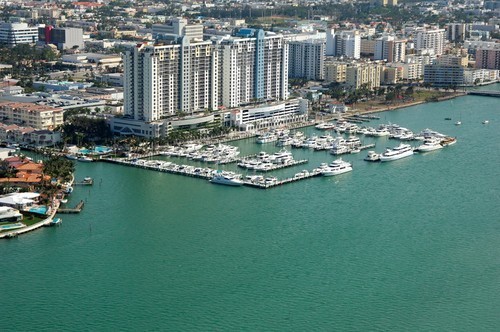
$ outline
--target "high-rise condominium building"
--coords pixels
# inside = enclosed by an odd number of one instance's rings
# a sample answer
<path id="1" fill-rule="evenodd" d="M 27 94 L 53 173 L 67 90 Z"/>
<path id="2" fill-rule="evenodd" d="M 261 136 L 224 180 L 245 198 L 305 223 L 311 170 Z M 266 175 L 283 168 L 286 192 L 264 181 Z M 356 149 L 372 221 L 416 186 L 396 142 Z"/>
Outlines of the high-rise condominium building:
<path id="1" fill-rule="evenodd" d="M 288 98 L 288 46 L 281 35 L 271 34 L 267 35 L 263 30 L 241 29 L 236 37 L 224 39 L 216 46 L 220 53 L 220 65 L 222 76 L 221 84 L 222 98 L 222 105 L 229 107 L 235 107 L 252 101 L 283 100 Z"/>
<path id="2" fill-rule="evenodd" d="M 217 53 L 211 42 L 203 42 L 191 44 L 184 38 L 182 44 L 158 45 L 138 45 L 132 49 L 125 52 L 123 56 L 124 66 L 125 114 L 135 119 L 148 122 L 159 120 L 169 115 L 173 115 L 177 112 L 190 112 L 213 108 L 217 108 L 217 80 L 218 70 L 216 70 L 218 58 Z"/>
<path id="3" fill-rule="evenodd" d="M 324 68 L 325 46 L 325 42 L 322 40 L 308 40 L 306 41 L 294 41 L 289 43 L 289 65 L 288 72 L 290 78 L 303 78 L 313 80 L 324 80 Z"/>
<path id="4" fill-rule="evenodd" d="M 125 114 L 130 118 L 147 122 L 159 120 L 178 112 L 189 113 L 211 109 L 216 109 L 220 106 L 233 107 L 254 101 L 283 100 L 288 98 L 288 49 L 281 35 L 266 35 L 263 30 L 242 29 L 238 36 L 222 39 L 217 42 L 207 41 L 192 41 L 186 36 L 164 45 L 138 45 L 126 51 L 123 56 L 124 66 L 124 90 Z"/>
<path id="5" fill-rule="evenodd" d="M 404 62 L 406 53 L 406 40 L 401 39 L 397 39 L 393 36 L 385 36 L 376 40 L 375 45 L 374 56 L 374 60 L 385 60 L 388 62 Z"/>
<path id="6" fill-rule="evenodd" d="M 418 31 L 416 36 L 415 45 L 416 50 L 427 49 L 433 49 L 435 55 L 439 55 L 443 54 L 444 49 L 445 31 L 444 29 L 436 29 L 430 30 Z"/>
<path id="7" fill-rule="evenodd" d="M 359 59 L 361 50 L 361 37 L 358 30 L 353 30 L 351 31 L 342 31 L 335 33 L 333 39 L 328 37 L 328 32 L 327 35 L 327 55 L 339 56 L 343 56 L 355 59 Z M 333 54 L 329 53 L 333 52 Z"/>
<path id="8" fill-rule="evenodd" d="M 466 32 L 466 27 L 467 27 L 465 23 L 449 23 L 446 28 L 447 32 L 447 39 L 452 42 L 462 42 L 465 40 Z"/>
<path id="9" fill-rule="evenodd" d="M 348 66 L 346 70 L 346 84 L 350 87 L 355 89 L 359 89 L 362 85 L 366 85 L 367 89 L 372 89 L 380 87 L 381 81 L 381 77 L 383 66 L 378 63 L 366 63 L 362 64 L 356 64 L 352 66 Z"/>
<path id="10" fill-rule="evenodd" d="M 500 70 L 500 44 L 495 44 L 497 45 L 492 45 L 478 48 L 475 55 L 476 59 L 476 68 L 493 69 Z"/>

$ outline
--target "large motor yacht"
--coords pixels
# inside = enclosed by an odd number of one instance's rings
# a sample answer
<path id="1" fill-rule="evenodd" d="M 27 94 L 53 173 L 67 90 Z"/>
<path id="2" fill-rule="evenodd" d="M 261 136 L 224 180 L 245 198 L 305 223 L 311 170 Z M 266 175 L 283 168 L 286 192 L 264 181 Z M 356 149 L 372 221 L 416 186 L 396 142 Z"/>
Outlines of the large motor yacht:
<path id="1" fill-rule="evenodd" d="M 385 152 L 380 155 L 380 161 L 384 162 L 389 161 L 391 161 L 399 159 L 413 155 L 413 151 L 412 147 L 408 144 L 401 144 L 391 149 L 387 148 Z"/>
<path id="2" fill-rule="evenodd" d="M 221 172 L 217 172 L 214 176 L 210 181 L 211 183 L 228 185 L 231 186 L 239 186 L 243 185 L 243 183 L 238 175 L 230 173 Z"/>
<path id="3" fill-rule="evenodd" d="M 443 148 L 443 144 L 442 146 L 440 140 L 436 139 L 427 139 L 423 141 L 425 142 L 416 148 L 416 150 L 419 152 L 428 152 L 437 150 Z"/>
<path id="4" fill-rule="evenodd" d="M 345 161 L 340 158 L 335 160 L 328 165 L 330 169 L 330 173 L 328 174 L 322 174 L 326 176 L 331 175 L 337 175 L 349 172 L 353 170 L 352 165 L 351 163 Z"/>

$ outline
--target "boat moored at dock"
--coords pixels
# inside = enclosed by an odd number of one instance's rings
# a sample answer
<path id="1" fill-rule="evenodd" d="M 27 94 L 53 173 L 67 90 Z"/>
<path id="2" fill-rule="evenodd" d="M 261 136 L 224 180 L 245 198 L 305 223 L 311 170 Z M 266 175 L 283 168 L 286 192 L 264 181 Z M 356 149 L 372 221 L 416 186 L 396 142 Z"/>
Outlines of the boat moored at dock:
<path id="1" fill-rule="evenodd" d="M 387 148 L 385 152 L 380 155 L 380 161 L 384 162 L 397 160 L 403 158 L 413 155 L 413 151 L 412 147 L 408 144 L 401 144 L 397 146 L 391 149 L 392 148 Z"/>
<path id="2" fill-rule="evenodd" d="M 235 174 L 231 172 L 217 172 L 214 176 L 210 181 L 212 183 L 217 184 L 221 184 L 231 186 L 242 186 L 243 182 L 240 175 Z"/>
<path id="3" fill-rule="evenodd" d="M 415 149 L 416 151 L 421 152 L 429 152 L 444 148 L 443 147 L 442 143 L 441 145 L 441 140 L 435 139 L 425 139 L 423 143 Z"/>
<path id="4" fill-rule="evenodd" d="M 380 160 L 380 154 L 376 153 L 375 151 L 371 150 L 372 151 L 368 151 L 368 153 L 366 157 L 364 159 L 365 161 L 374 162 L 379 162 Z"/>

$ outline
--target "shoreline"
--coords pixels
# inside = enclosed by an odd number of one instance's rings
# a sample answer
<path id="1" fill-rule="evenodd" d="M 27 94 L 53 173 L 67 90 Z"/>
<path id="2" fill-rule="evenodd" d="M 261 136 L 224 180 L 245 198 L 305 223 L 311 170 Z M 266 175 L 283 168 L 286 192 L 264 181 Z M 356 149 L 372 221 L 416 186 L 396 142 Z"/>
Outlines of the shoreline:
<path id="1" fill-rule="evenodd" d="M 42 227 L 45 225 L 50 223 L 54 218 L 57 213 L 61 203 L 59 199 L 53 199 L 50 206 L 51 212 L 49 216 L 41 221 L 32 225 L 7 232 L 0 233 L 0 239 L 6 238 L 10 238 L 14 235 L 17 236 L 34 230 Z M 72 173 L 72 179 L 70 183 L 73 184 L 75 179 Z"/>
<path id="2" fill-rule="evenodd" d="M 425 100 L 417 101 L 396 105 L 387 105 L 387 107 L 380 107 L 372 109 L 353 109 L 343 114 L 355 115 L 356 114 L 368 114 L 380 112 L 390 111 L 397 110 L 403 108 L 419 105 L 427 103 L 438 102 L 450 100 L 459 97 L 465 96 L 468 94 L 464 92 L 457 92 L 450 95 L 437 98 L 437 100 L 433 101 L 429 101 Z"/>
<path id="3" fill-rule="evenodd" d="M 382 112 L 398 110 L 404 108 L 434 102 L 439 102 L 449 100 L 459 97 L 466 96 L 467 92 L 455 92 L 450 95 L 437 98 L 435 101 L 425 100 L 411 102 L 402 104 L 390 105 L 368 109 L 352 109 L 344 113 L 334 113 L 323 116 L 321 120 L 313 119 L 307 122 L 300 122 L 281 127 L 287 129 L 295 129 L 313 126 L 321 122 L 327 121 L 344 116 L 350 116 L 377 113 L 382 113 Z M 210 144 L 216 144 L 240 140 L 255 137 L 259 135 L 259 131 L 253 131 L 249 132 L 234 132 L 230 133 L 225 137 L 202 141 L 199 143 Z"/>

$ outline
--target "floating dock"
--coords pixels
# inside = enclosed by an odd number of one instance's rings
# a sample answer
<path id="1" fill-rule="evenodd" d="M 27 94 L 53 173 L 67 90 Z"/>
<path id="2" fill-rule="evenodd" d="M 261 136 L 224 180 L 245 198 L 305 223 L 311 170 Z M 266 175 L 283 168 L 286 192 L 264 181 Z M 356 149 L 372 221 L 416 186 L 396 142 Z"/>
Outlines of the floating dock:
<path id="1" fill-rule="evenodd" d="M 59 208 L 57 211 L 57 213 L 66 214 L 76 214 L 81 212 L 84 206 L 84 202 L 82 199 L 76 206 L 75 208 Z"/>
<path id="2" fill-rule="evenodd" d="M 296 182 L 301 180 L 308 179 L 314 177 L 321 176 L 321 172 L 311 171 L 309 174 L 298 177 L 287 178 L 270 183 L 255 182 L 249 181 L 243 181 L 243 185 L 259 189 L 268 189 L 272 188 L 286 184 Z"/>
<path id="3" fill-rule="evenodd" d="M 107 159 L 102 158 L 102 161 L 140 168 L 162 172 L 198 178 L 209 180 L 213 178 L 213 174 L 216 170 L 208 168 L 195 168 L 203 171 L 198 172 L 192 172 L 190 171 L 160 167 L 157 165 L 149 164 L 151 165 L 139 164 L 133 163 L 125 160 Z M 272 183 L 254 182 L 248 180 L 244 180 L 242 185 L 260 189 L 267 189 L 286 184 L 291 183 L 321 175 L 321 173 L 313 170 L 309 174 L 280 180 L 278 179 Z M 66 209 L 64 213 L 79 213 L 77 212 L 70 212 L 76 209 Z M 301 163 L 308 162 L 307 161 L 298 161 Z M 182 165 L 171 164 L 171 165 L 182 166 Z M 286 167 L 291 165 L 282 165 Z"/>

